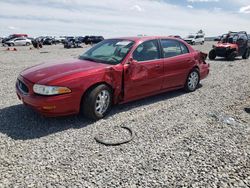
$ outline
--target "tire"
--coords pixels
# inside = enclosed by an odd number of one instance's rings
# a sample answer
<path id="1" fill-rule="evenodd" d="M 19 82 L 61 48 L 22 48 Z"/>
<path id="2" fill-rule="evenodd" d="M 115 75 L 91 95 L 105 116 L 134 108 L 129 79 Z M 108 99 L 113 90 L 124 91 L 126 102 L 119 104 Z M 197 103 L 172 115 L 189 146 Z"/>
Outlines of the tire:
<path id="1" fill-rule="evenodd" d="M 99 85 L 87 92 L 82 101 L 81 107 L 82 109 L 82 111 L 85 116 L 86 117 L 93 120 L 97 120 L 103 118 L 109 111 L 112 105 L 112 92 L 111 88 L 104 84 L 100 84 L 102 85 Z M 98 106 L 98 102 L 99 100 L 99 104 Z"/>
<path id="2" fill-rule="evenodd" d="M 250 49 L 248 48 L 247 47 L 246 51 L 242 57 L 244 59 L 249 59 L 250 55 Z"/>
<path id="3" fill-rule="evenodd" d="M 203 42 L 202 40 L 201 45 L 204 45 L 204 41 Z"/>
<path id="4" fill-rule="evenodd" d="M 213 48 L 209 53 L 209 59 L 211 60 L 215 60 L 216 56 L 216 52 Z"/>
<path id="5" fill-rule="evenodd" d="M 27 41 L 26 46 L 30 46 L 30 43 L 28 42 Z"/>
<path id="6" fill-rule="evenodd" d="M 14 46 L 14 43 L 10 43 L 9 46 Z"/>
<path id="7" fill-rule="evenodd" d="M 237 55 L 236 52 L 233 52 L 229 54 L 226 59 L 229 61 L 234 61 Z"/>
<path id="8" fill-rule="evenodd" d="M 189 74 L 186 81 L 185 86 L 184 88 L 186 92 L 194 92 L 197 88 L 200 82 L 200 75 L 198 70 L 197 69 L 193 69 Z"/>

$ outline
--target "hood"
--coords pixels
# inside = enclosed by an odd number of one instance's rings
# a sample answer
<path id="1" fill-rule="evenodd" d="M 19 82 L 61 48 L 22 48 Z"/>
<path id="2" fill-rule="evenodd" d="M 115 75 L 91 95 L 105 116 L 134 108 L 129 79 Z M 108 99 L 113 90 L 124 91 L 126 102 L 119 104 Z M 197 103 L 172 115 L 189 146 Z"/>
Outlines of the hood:
<path id="1" fill-rule="evenodd" d="M 237 44 L 227 43 L 220 43 L 222 42 L 218 43 L 214 46 L 220 48 L 230 48 L 228 47 L 233 48 L 237 48 Z"/>
<path id="2" fill-rule="evenodd" d="M 107 67 L 112 66 L 111 65 L 99 63 L 94 62 L 85 60 L 74 59 L 72 60 L 49 63 L 46 63 L 40 64 L 24 70 L 21 74 L 21 76 L 33 83 L 46 84 L 55 80 L 63 78 L 67 76 L 73 75 L 78 73 L 82 73 L 83 75 L 88 72 L 91 71 L 97 71 Z"/>

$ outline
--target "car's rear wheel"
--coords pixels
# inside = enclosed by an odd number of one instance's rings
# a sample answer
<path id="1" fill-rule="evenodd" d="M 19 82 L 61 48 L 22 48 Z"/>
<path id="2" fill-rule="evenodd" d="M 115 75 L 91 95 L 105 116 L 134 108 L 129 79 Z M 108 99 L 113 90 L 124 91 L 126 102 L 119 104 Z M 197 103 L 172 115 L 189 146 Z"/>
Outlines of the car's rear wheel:
<path id="1" fill-rule="evenodd" d="M 14 43 L 10 43 L 9 46 L 14 46 Z"/>
<path id="2" fill-rule="evenodd" d="M 27 42 L 26 45 L 26 46 L 30 46 L 31 43 Z"/>
<path id="3" fill-rule="evenodd" d="M 185 89 L 188 92 L 192 92 L 196 90 L 198 86 L 200 81 L 200 77 L 199 72 L 197 69 L 193 69 L 189 74 L 186 81 L 185 86 L 184 90 Z"/>
<path id="4" fill-rule="evenodd" d="M 250 49 L 248 49 L 250 48 L 246 49 L 246 51 L 242 57 L 244 59 L 249 59 L 250 55 Z"/>
<path id="5" fill-rule="evenodd" d="M 82 108 L 84 115 L 88 118 L 95 120 L 101 119 L 102 118 L 107 114 L 111 107 L 112 103 L 112 92 L 111 88 L 104 84 L 100 84 L 102 85 L 99 85 L 87 92 L 82 102 Z"/>
<path id="6" fill-rule="evenodd" d="M 210 51 L 209 54 L 209 58 L 210 60 L 214 60 L 216 57 L 216 51 L 214 49 Z"/>

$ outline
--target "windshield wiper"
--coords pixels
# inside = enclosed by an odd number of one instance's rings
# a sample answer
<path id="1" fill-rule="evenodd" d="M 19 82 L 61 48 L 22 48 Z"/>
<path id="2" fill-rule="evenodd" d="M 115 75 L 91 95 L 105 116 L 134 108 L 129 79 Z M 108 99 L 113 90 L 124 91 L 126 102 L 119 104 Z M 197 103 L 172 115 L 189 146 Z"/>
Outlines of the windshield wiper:
<path id="1" fill-rule="evenodd" d="M 95 59 L 88 57 L 84 56 L 80 56 L 81 61 L 82 60 L 86 60 L 99 63 L 103 63 L 105 62 L 99 59 Z"/>

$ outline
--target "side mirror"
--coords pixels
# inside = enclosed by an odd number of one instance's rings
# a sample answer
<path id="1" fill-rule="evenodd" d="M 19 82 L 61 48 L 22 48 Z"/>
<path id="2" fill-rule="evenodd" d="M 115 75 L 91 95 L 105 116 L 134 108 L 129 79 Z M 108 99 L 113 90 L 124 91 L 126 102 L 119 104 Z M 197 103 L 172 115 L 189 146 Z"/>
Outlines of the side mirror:
<path id="1" fill-rule="evenodd" d="M 127 63 L 128 64 L 130 65 L 133 64 L 137 63 L 136 59 L 135 61 L 132 57 L 130 57 Z"/>

